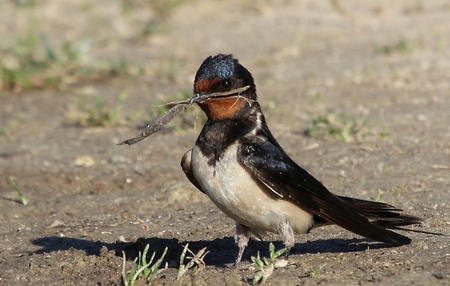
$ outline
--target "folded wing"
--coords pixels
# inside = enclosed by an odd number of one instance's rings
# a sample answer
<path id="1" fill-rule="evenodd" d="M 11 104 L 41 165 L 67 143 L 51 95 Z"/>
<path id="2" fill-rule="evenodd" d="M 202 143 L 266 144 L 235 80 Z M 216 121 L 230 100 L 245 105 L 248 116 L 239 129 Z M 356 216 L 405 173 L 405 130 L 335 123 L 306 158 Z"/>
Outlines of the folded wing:
<path id="1" fill-rule="evenodd" d="M 347 202 L 329 192 L 326 187 L 288 157 L 286 153 L 277 145 L 269 141 L 264 140 L 259 137 L 255 136 L 243 139 L 238 150 L 238 159 L 243 166 L 258 180 L 259 180 L 277 195 L 285 199 L 294 201 L 299 207 L 309 212 L 313 213 L 350 231 L 360 235 L 374 240 L 396 245 L 408 244 L 412 241 L 407 237 L 396 233 L 386 229 L 380 224 L 371 223 L 370 221 Z"/>

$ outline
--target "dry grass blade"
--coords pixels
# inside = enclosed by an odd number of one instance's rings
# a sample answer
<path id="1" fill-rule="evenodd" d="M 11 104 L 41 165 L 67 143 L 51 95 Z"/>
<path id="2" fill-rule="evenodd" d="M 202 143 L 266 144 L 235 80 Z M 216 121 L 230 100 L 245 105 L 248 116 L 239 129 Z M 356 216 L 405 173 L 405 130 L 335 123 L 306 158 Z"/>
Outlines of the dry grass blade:
<path id="1" fill-rule="evenodd" d="M 225 92 L 221 92 L 202 95 L 197 94 L 190 99 L 179 101 L 169 102 L 165 104 L 158 106 L 172 106 L 168 111 L 158 116 L 149 123 L 141 133 L 137 136 L 118 143 L 118 145 L 131 145 L 141 141 L 147 137 L 159 131 L 179 113 L 183 109 L 188 105 L 210 99 L 218 98 L 226 96 L 234 95 L 239 97 L 241 93 L 245 91 L 251 87 L 249 86 L 245 86 L 240 88 L 235 89 Z"/>
<path id="2" fill-rule="evenodd" d="M 125 145 L 123 144 L 131 145 L 136 143 L 157 132 L 160 130 L 171 120 L 187 105 L 185 104 L 179 104 L 174 106 L 165 113 L 158 116 L 149 123 L 143 131 L 137 136 L 133 138 L 128 139 L 118 144 L 119 145 Z"/>
<path id="3" fill-rule="evenodd" d="M 203 269 L 206 265 L 204 261 L 205 256 L 210 252 L 206 251 L 206 247 L 201 249 L 197 254 L 193 253 L 188 247 L 188 244 L 186 244 L 180 257 L 180 266 L 178 271 L 177 280 L 180 280 L 187 271 L 195 266 L 199 267 L 198 268 L 195 273 L 197 273 Z M 188 252 L 193 256 L 190 256 L 186 257 L 191 260 L 185 265 L 184 264 L 184 259 L 187 251 Z"/>
<path id="4" fill-rule="evenodd" d="M 198 269 L 197 268 L 196 273 L 202 270 L 206 265 L 204 261 L 205 256 L 210 252 L 208 251 L 206 251 L 206 247 L 204 247 L 196 254 L 195 254 L 190 250 L 188 248 L 188 250 L 193 256 L 186 257 L 189 259 L 191 259 L 187 267 L 188 269 L 195 265 L 197 265 Z"/>

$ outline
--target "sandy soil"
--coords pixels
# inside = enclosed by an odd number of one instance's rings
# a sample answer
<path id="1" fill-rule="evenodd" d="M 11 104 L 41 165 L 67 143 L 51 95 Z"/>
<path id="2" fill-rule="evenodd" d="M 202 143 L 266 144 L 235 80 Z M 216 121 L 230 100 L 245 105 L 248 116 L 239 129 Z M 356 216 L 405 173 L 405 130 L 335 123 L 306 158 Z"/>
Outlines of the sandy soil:
<path id="1" fill-rule="evenodd" d="M 449 233 L 450 103 L 450 6 L 448 1 L 283 1 L 217 1 L 193 0 L 161 10 L 142 1 L 109 1 L 107 6 L 87 1 L 48 1 L 21 8 L 12 3 L 34 1 L 8 1 L 0 5 L 1 34 L 6 46 L 28 29 L 30 20 L 54 44 L 66 39 L 75 42 L 89 40 L 88 50 L 82 60 L 87 63 L 122 58 L 143 68 L 143 76 L 121 76 L 82 80 L 59 87 L 0 91 L 0 123 L 3 131 L 0 138 L 0 285 L 121 285 L 122 250 L 128 255 L 127 268 L 147 243 L 159 254 L 168 246 L 167 260 L 169 269 L 153 283 L 159 285 L 175 285 L 180 253 L 187 242 L 195 252 L 207 246 L 206 269 L 189 271 L 179 283 L 189 285 L 250 285 L 255 271 L 229 269 L 238 251 L 233 240 L 234 224 L 187 181 L 179 166 L 181 156 L 195 141 L 200 127 L 192 127 L 193 115 L 188 115 L 169 130 L 130 147 L 114 145 L 121 140 L 134 136 L 148 117 L 129 119 L 141 109 L 147 114 L 155 100 L 170 101 L 176 92 L 191 89 L 195 71 L 206 56 L 221 52 L 234 54 L 254 75 L 260 100 L 272 131 L 292 158 L 318 178 L 335 193 L 373 200 L 381 189 L 381 199 L 425 219 L 421 229 Z M 411 245 L 393 248 L 358 237 L 337 227 L 327 227 L 298 237 L 288 267 L 275 270 L 266 283 L 275 285 L 449 285 L 450 251 L 448 236 L 434 236 L 418 233 L 408 233 L 413 240 Z M 365 121 L 358 133 L 344 141 L 327 136 L 315 138 L 304 136 L 313 116 L 344 114 L 356 122 Z M 120 120 L 98 127 L 86 127 L 80 117 L 78 102 L 83 99 L 89 104 L 96 98 L 104 99 L 110 108 L 117 106 L 118 95 L 123 92 L 126 97 L 119 110 Z M 270 240 L 280 247 L 277 236 L 269 236 L 265 242 L 252 242 L 244 255 L 244 264 L 251 265 L 250 257 L 259 251 L 266 256 Z M 30 203 L 24 207 L 10 182 L 12 176 Z M 151 27 L 158 22 L 156 32 L 145 33 L 145 27 Z"/>

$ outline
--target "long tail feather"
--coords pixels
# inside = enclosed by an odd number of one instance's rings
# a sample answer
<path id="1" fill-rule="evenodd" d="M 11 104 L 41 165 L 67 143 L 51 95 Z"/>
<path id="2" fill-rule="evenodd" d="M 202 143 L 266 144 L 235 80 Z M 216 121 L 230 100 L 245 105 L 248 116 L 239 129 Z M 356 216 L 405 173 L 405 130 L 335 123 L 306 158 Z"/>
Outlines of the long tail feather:
<path id="1" fill-rule="evenodd" d="M 428 231 L 412 229 L 400 227 L 391 227 L 391 229 L 393 229 L 407 231 L 419 233 L 421 233 L 433 235 L 436 235 L 449 236 L 442 233 Z"/>
<path id="2" fill-rule="evenodd" d="M 386 203 L 363 200 L 340 196 L 339 198 L 349 203 L 356 210 L 361 214 L 367 218 L 374 224 L 385 228 L 394 229 L 402 229 L 398 227 L 404 226 L 411 225 L 417 225 L 422 223 L 422 219 L 417 217 L 405 214 L 402 213 L 402 210 Z"/>

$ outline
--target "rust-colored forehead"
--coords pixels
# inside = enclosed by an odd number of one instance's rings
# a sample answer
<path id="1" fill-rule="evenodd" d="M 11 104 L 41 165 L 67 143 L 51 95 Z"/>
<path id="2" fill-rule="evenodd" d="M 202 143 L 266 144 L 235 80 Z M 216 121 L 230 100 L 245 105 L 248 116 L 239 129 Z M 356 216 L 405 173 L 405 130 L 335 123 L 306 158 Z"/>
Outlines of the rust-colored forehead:
<path id="1" fill-rule="evenodd" d="M 199 92 L 209 92 L 212 86 L 218 82 L 220 82 L 222 78 L 216 77 L 213 78 L 209 79 L 200 79 L 195 83 L 194 88 L 194 92 L 198 93 Z"/>

